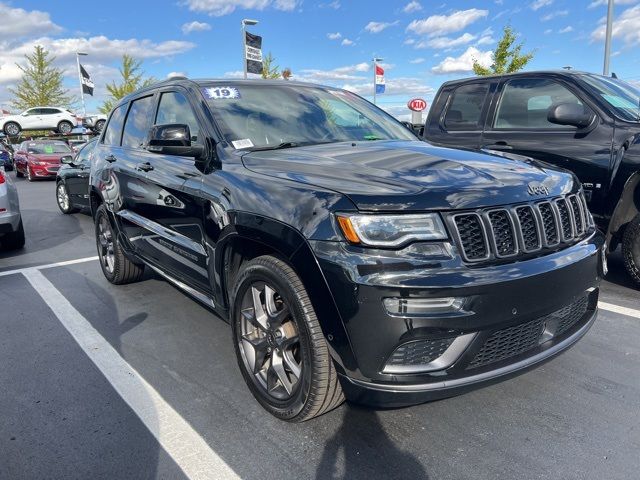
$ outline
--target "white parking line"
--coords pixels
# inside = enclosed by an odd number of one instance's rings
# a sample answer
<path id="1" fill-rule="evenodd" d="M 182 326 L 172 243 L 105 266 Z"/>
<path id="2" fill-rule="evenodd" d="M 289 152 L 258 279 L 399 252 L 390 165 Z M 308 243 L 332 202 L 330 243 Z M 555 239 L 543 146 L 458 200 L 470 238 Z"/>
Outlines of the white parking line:
<path id="1" fill-rule="evenodd" d="M 239 479 L 234 471 L 214 452 L 200 435 L 162 397 L 137 371 L 122 358 L 119 354 L 70 303 L 37 268 L 23 269 L 22 273 L 91 360 L 99 369 L 118 393 L 139 417 L 163 448 L 190 479 Z"/>
<path id="2" fill-rule="evenodd" d="M 5 271 L 0 272 L 0 276 L 5 276 L 20 273 L 24 273 L 28 271 L 39 270 L 70 265 L 98 260 L 99 256 L 94 256 L 92 257 L 87 257 L 71 260 L 64 261 L 48 264 L 34 266 L 21 268 L 13 270 Z"/>
<path id="3" fill-rule="evenodd" d="M 640 310 L 624 307 L 609 303 L 600 301 L 598 303 L 599 308 L 605 310 L 624 315 L 640 319 Z"/>

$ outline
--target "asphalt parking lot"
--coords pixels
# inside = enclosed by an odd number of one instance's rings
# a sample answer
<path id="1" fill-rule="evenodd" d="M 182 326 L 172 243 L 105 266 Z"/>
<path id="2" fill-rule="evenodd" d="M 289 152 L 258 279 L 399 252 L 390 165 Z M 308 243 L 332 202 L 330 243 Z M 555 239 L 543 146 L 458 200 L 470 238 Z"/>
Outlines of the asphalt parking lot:
<path id="1" fill-rule="evenodd" d="M 618 255 L 610 258 L 610 274 L 602 288 L 600 317 L 588 335 L 569 351 L 545 366 L 509 381 L 450 399 L 397 410 L 370 410 L 346 404 L 323 417 L 298 425 L 283 423 L 265 413 L 247 390 L 235 362 L 229 325 L 151 273 L 140 283 L 115 288 L 105 280 L 97 263 L 91 217 L 81 214 L 63 216 L 55 204 L 53 182 L 30 183 L 17 179 L 28 243 L 23 251 L 0 254 L 0 478 L 124 478 L 367 479 L 636 479 L 640 470 L 640 292 L 630 286 Z"/>

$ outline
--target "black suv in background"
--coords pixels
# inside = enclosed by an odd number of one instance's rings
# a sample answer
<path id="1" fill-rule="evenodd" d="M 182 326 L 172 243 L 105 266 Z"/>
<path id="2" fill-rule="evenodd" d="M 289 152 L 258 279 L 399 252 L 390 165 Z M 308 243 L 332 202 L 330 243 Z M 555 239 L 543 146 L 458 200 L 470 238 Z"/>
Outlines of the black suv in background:
<path id="1" fill-rule="evenodd" d="M 449 396 L 522 372 L 567 349 L 586 333 L 596 317 L 599 282 L 604 270 L 603 236 L 596 231 L 579 183 L 572 174 L 532 162 L 429 146 L 384 112 L 349 91 L 292 82 L 171 79 L 139 91 L 121 100 L 113 111 L 93 153 L 89 192 L 100 261 L 105 278 L 116 284 L 139 280 L 146 265 L 230 322 L 238 363 L 248 387 L 265 409 L 283 420 L 303 421 L 338 406 L 345 398 L 377 405 L 397 406 Z"/>
<path id="2" fill-rule="evenodd" d="M 640 89 L 618 79 L 592 74 L 565 70 L 557 72 L 530 72 L 498 76 L 469 78 L 443 84 L 436 96 L 425 124 L 424 138 L 432 144 L 461 148 L 489 150 L 532 157 L 573 171 L 583 184 L 588 204 L 597 224 L 606 234 L 610 252 L 621 244 L 626 269 L 633 279 L 640 284 Z"/>

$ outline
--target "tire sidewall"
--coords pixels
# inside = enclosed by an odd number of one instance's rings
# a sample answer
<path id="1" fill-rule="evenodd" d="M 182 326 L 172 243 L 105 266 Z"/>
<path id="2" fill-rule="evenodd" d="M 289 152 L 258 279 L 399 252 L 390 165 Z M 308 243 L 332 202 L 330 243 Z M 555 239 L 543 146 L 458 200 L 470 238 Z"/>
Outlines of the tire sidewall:
<path id="1" fill-rule="evenodd" d="M 254 396 L 265 409 L 278 418 L 285 420 L 294 419 L 304 408 L 310 393 L 313 358 L 313 350 L 311 342 L 311 337 L 306 320 L 306 315 L 302 308 L 301 303 L 292 286 L 284 278 L 285 272 L 275 272 L 264 264 L 251 262 L 239 273 L 233 290 L 231 318 L 233 341 L 238 364 L 246 383 Z M 245 366 L 239 343 L 241 333 L 240 322 L 240 315 L 242 300 L 245 293 L 252 283 L 260 281 L 271 284 L 283 298 L 291 311 L 297 328 L 300 341 L 302 360 L 302 376 L 294 394 L 290 399 L 282 401 L 268 395 Z"/>
<path id="2" fill-rule="evenodd" d="M 116 247 L 116 241 L 115 230 L 104 205 L 101 205 L 96 212 L 94 226 L 95 240 L 98 253 L 100 253 L 99 232 L 99 224 L 102 217 L 106 217 L 109 228 L 111 232 L 114 243 L 114 251 Z M 113 283 L 115 281 L 118 270 L 117 262 L 117 258 L 115 259 L 116 263 L 114 266 L 114 271 L 111 273 L 107 271 L 101 258 L 98 259 L 103 273 L 109 282 Z"/>
<path id="3" fill-rule="evenodd" d="M 60 210 L 63 214 L 69 214 L 72 210 L 69 197 L 68 191 L 66 185 L 62 182 L 58 182 L 56 186 L 56 203 L 57 203 Z M 58 197 L 58 190 L 60 187 L 64 188 L 66 194 L 68 199 L 69 205 L 67 209 L 65 210 L 60 203 Z"/>
<path id="4" fill-rule="evenodd" d="M 58 125 L 57 129 L 59 133 L 64 134 L 69 134 L 73 129 L 73 124 L 65 120 L 62 120 Z M 62 128 L 64 125 L 68 125 L 70 127 L 68 131 L 66 132 L 64 132 Z"/>
<path id="5" fill-rule="evenodd" d="M 626 269 L 636 283 L 640 283 L 640 215 L 637 215 L 626 228 L 623 240 L 623 256 Z"/>
<path id="6" fill-rule="evenodd" d="M 105 123 L 105 121 L 103 120 L 101 120 L 97 122 L 94 129 L 97 134 L 101 133 L 104 127 Z"/>
<path id="7" fill-rule="evenodd" d="M 13 136 L 15 136 L 19 134 L 21 130 L 20 125 L 15 122 L 8 122 L 4 127 L 3 129 L 5 134 L 10 137 Z M 17 132 L 13 134 L 11 134 L 7 131 L 7 127 L 10 125 L 15 125 L 17 128 Z"/>

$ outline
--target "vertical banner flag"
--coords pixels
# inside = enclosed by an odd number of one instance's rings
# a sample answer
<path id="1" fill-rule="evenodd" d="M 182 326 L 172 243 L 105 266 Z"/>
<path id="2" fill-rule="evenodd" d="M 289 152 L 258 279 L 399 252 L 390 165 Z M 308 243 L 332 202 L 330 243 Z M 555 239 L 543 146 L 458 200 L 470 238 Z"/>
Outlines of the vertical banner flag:
<path id="1" fill-rule="evenodd" d="M 263 69 L 261 48 L 262 44 L 262 36 L 254 35 L 248 32 L 245 32 L 246 37 L 245 42 L 245 59 L 247 67 L 247 72 L 257 74 L 261 74 Z"/>
<path id="2" fill-rule="evenodd" d="M 385 88 L 384 69 L 378 65 L 375 65 L 375 88 L 376 94 L 381 94 L 385 92 Z"/>
<path id="3" fill-rule="evenodd" d="M 83 66 L 80 64 L 81 81 L 82 85 L 82 92 L 89 95 L 93 96 L 94 84 L 90 76 Z"/>

